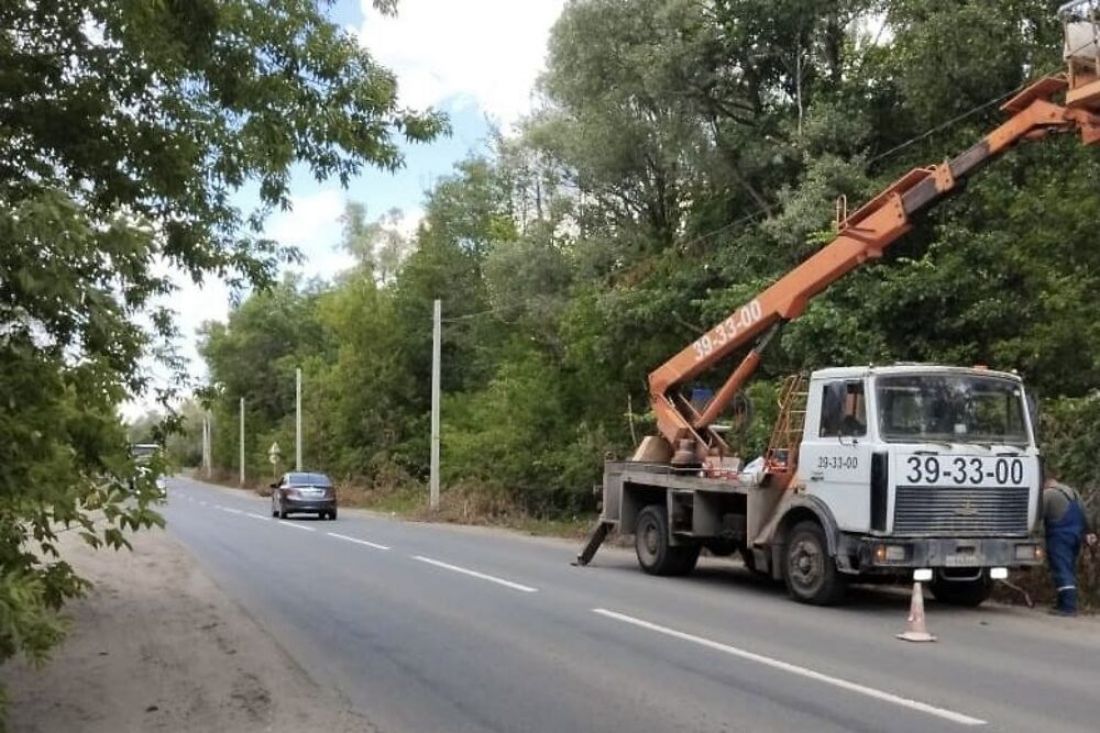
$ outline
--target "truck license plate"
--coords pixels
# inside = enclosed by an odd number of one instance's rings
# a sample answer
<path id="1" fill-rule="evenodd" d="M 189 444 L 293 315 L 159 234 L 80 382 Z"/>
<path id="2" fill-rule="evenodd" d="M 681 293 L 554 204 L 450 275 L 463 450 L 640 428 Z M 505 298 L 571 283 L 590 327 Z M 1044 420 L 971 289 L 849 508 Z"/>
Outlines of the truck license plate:
<path id="1" fill-rule="evenodd" d="M 977 566 L 979 562 L 977 555 L 970 553 L 964 554 L 950 554 L 946 556 L 945 565 L 948 567 L 962 567 Z"/>

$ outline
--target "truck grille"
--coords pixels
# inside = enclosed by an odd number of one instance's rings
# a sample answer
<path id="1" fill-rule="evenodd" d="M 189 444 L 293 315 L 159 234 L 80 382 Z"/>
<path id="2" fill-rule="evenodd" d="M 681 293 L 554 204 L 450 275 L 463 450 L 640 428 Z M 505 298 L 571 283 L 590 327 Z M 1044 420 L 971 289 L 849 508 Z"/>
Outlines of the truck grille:
<path id="1" fill-rule="evenodd" d="M 1025 487 L 961 487 L 957 488 L 898 486 L 895 495 L 894 534 L 939 534 L 972 536 L 989 535 L 1025 535 L 1028 529 L 1029 489 Z"/>

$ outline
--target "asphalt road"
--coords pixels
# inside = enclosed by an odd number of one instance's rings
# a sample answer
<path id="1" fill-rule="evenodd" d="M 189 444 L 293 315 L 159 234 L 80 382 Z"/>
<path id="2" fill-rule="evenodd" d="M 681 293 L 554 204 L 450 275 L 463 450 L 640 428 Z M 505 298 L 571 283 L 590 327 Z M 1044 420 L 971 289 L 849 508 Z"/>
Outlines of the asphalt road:
<path id="1" fill-rule="evenodd" d="M 188 546 L 211 576 L 257 619 L 318 682 L 338 688 L 383 733 L 518 731 L 526 732 L 813 731 L 1097 731 L 1100 719 L 1100 624 L 1091 619 L 1065 620 L 1003 607 L 963 610 L 928 604 L 929 627 L 941 639 L 935 644 L 908 644 L 893 638 L 904 627 L 908 598 L 884 589 L 856 589 L 845 607 L 822 609 L 792 603 L 780 587 L 758 580 L 732 563 L 706 560 L 689 579 L 655 578 L 638 571 L 632 552 L 606 546 L 587 569 L 570 566 L 577 544 L 481 529 L 405 523 L 345 509 L 337 522 L 271 519 L 267 499 L 183 479 L 171 479 L 166 514 L 171 532 Z"/>

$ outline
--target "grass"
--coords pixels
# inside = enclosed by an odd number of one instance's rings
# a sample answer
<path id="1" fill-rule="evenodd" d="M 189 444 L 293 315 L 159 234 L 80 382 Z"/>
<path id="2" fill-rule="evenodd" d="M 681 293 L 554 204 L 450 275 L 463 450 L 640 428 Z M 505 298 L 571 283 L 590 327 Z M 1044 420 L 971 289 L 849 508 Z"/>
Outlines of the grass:
<path id="1" fill-rule="evenodd" d="M 428 505 L 428 488 L 421 485 L 407 485 L 388 487 L 368 487 L 353 483 L 338 485 L 339 506 L 360 508 L 396 516 L 409 521 L 450 523 L 460 525 L 487 526 L 511 529 L 528 535 L 580 539 L 584 538 L 596 519 L 594 513 L 567 517 L 537 516 L 523 510 L 505 498 L 483 490 L 459 487 L 441 492 L 439 509 L 433 512 Z M 193 470 L 186 473 L 191 477 L 231 488 L 240 489 L 236 474 L 218 471 L 208 479 Z M 267 483 L 250 483 L 243 488 L 266 497 L 271 493 Z"/>

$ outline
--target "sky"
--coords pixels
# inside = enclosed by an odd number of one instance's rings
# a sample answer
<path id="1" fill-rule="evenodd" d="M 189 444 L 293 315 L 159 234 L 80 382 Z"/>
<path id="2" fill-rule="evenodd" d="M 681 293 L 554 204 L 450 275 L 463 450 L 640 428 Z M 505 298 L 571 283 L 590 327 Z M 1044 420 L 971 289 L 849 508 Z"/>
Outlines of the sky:
<path id="1" fill-rule="evenodd" d="M 265 233 L 280 243 L 297 247 L 306 259 L 300 266 L 289 268 L 306 276 L 328 278 L 352 264 L 350 256 L 338 249 L 340 230 L 339 217 L 349 199 L 366 204 L 369 219 L 396 207 L 406 214 L 402 228 L 413 231 L 422 213 L 424 192 L 469 154 L 484 150 L 493 126 L 507 130 L 531 109 L 532 91 L 543 64 L 548 33 L 566 0 L 399 0 L 397 17 L 385 17 L 375 11 L 370 0 L 336 0 L 328 10 L 332 20 L 354 34 L 379 62 L 397 74 L 400 104 L 416 109 L 434 107 L 449 115 L 453 135 L 425 145 L 404 145 L 405 166 L 396 173 L 368 170 L 344 190 L 335 182 L 317 183 L 305 168 L 295 168 L 291 181 L 292 210 L 271 215 Z M 227 319 L 230 294 L 223 282 L 209 281 L 200 288 L 182 276 L 175 278 L 181 289 L 170 298 L 181 334 L 180 353 L 189 361 L 192 378 L 202 381 L 206 371 L 196 351 L 196 330 L 206 321 Z M 151 408 L 150 397 L 129 402 L 122 411 L 129 420 Z M 247 212 L 255 203 L 254 195 L 242 191 L 236 203 Z M 162 376 L 152 368 L 154 384 Z"/>

